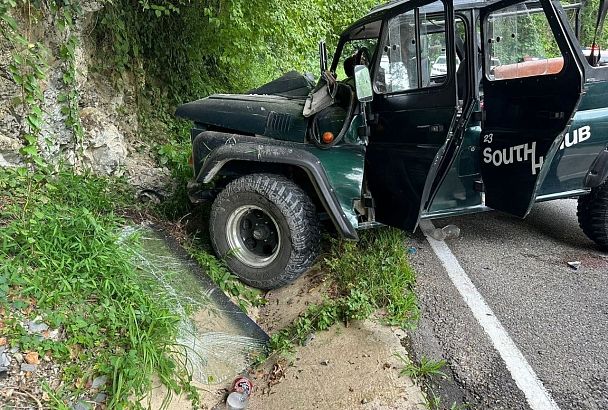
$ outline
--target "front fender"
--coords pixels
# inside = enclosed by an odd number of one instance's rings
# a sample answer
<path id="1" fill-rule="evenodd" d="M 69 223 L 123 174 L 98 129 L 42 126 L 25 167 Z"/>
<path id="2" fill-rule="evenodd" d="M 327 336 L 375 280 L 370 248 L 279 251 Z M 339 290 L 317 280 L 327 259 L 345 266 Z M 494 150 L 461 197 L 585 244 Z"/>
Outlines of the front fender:
<path id="1" fill-rule="evenodd" d="M 358 237 L 355 229 L 348 219 L 341 206 L 335 191 L 332 187 L 322 163 L 316 156 L 292 143 L 261 137 L 254 137 L 207 131 L 196 136 L 193 144 L 196 181 L 205 184 L 209 183 L 215 178 L 225 165 L 232 161 L 246 161 L 262 163 L 291 165 L 302 169 L 307 175 L 315 189 L 316 193 L 339 233 L 346 238 L 356 240 Z"/>

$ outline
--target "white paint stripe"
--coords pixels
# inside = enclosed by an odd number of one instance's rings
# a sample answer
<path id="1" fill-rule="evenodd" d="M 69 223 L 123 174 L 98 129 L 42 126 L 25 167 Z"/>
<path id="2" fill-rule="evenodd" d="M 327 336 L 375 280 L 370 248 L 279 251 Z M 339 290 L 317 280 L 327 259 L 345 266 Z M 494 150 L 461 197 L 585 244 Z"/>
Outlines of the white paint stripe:
<path id="1" fill-rule="evenodd" d="M 558 406 L 507 332 L 465 272 L 454 255 L 446 244 L 427 236 L 428 242 L 446 270 L 450 278 L 477 320 L 490 338 L 493 345 L 504 361 L 518 387 L 523 391 L 528 403 L 533 410 L 559 410 Z"/>

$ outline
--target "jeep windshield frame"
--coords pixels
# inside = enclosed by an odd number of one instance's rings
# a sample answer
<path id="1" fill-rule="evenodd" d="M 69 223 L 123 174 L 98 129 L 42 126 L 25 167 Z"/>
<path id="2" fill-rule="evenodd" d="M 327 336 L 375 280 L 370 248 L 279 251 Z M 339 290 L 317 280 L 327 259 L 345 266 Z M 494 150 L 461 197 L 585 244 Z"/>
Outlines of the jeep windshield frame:
<path id="1" fill-rule="evenodd" d="M 398 0 L 372 9 L 370 13 L 353 24 L 343 31 L 340 37 L 332 63 L 330 70 L 333 74 L 336 72 L 345 44 L 352 40 L 380 39 L 381 34 L 385 31 L 385 26 L 390 18 L 399 14 L 405 10 L 419 6 L 429 2 L 422 0 Z M 464 0 L 457 0 L 452 2 L 456 10 L 462 9 L 479 8 L 488 3 L 484 3 L 483 0 L 476 1 Z M 420 9 L 426 13 L 442 12 L 440 8 L 432 4 L 423 6 Z M 373 79 L 376 63 L 376 59 L 378 52 L 377 46 L 372 59 L 372 66 L 370 66 L 370 74 Z"/>

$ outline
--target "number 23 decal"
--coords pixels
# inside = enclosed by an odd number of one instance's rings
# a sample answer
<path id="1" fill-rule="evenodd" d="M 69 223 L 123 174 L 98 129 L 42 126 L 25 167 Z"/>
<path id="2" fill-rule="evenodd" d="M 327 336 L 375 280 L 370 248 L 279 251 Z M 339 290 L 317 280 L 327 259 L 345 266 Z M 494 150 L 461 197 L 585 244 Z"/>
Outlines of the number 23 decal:
<path id="1" fill-rule="evenodd" d="M 484 143 L 488 144 L 492 144 L 493 142 L 493 134 L 486 134 L 483 139 Z"/>

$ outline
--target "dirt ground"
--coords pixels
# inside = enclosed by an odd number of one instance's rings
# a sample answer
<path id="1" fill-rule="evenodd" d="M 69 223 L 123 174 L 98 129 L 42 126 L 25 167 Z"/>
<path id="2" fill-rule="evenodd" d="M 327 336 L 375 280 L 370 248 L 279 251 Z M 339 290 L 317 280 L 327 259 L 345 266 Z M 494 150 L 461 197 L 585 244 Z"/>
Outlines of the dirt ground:
<path id="1" fill-rule="evenodd" d="M 408 355 L 401 342 L 406 336 L 404 331 L 384 326 L 370 320 L 350 323 L 348 327 L 338 325 L 325 332 L 317 332 L 305 346 L 298 346 L 292 358 L 271 358 L 264 367 L 250 376 L 254 384 L 254 391 L 250 399 L 248 409 L 255 410 L 278 409 L 396 409 L 403 410 L 424 409 L 422 392 L 408 377 L 398 375 L 403 365 L 394 353 Z M 326 285 L 319 272 L 314 270 L 292 285 L 266 294 L 268 304 L 259 311 L 254 319 L 265 331 L 271 334 L 285 327 L 310 305 L 322 301 Z M 229 386 L 218 385 L 214 386 L 202 386 L 203 409 L 224 409 L 223 401 Z M 176 397 L 169 406 L 169 410 L 189 409 L 188 401 Z M 159 408 L 165 393 L 159 388 L 151 397 L 152 408 Z"/>
<path id="2" fill-rule="evenodd" d="M 399 376 L 400 363 L 393 353 L 403 352 L 398 336 L 389 329 L 369 321 L 365 321 L 347 327 L 337 326 L 326 332 L 319 333 L 307 346 L 299 348 L 292 365 L 285 368 L 275 364 L 274 369 L 284 373 L 276 380 L 270 381 L 267 375 L 253 378 L 258 387 L 249 406 L 250 410 L 275 409 L 396 409 L 402 410 L 424 408 L 421 404 L 423 399 L 418 388 L 407 378 Z"/>

